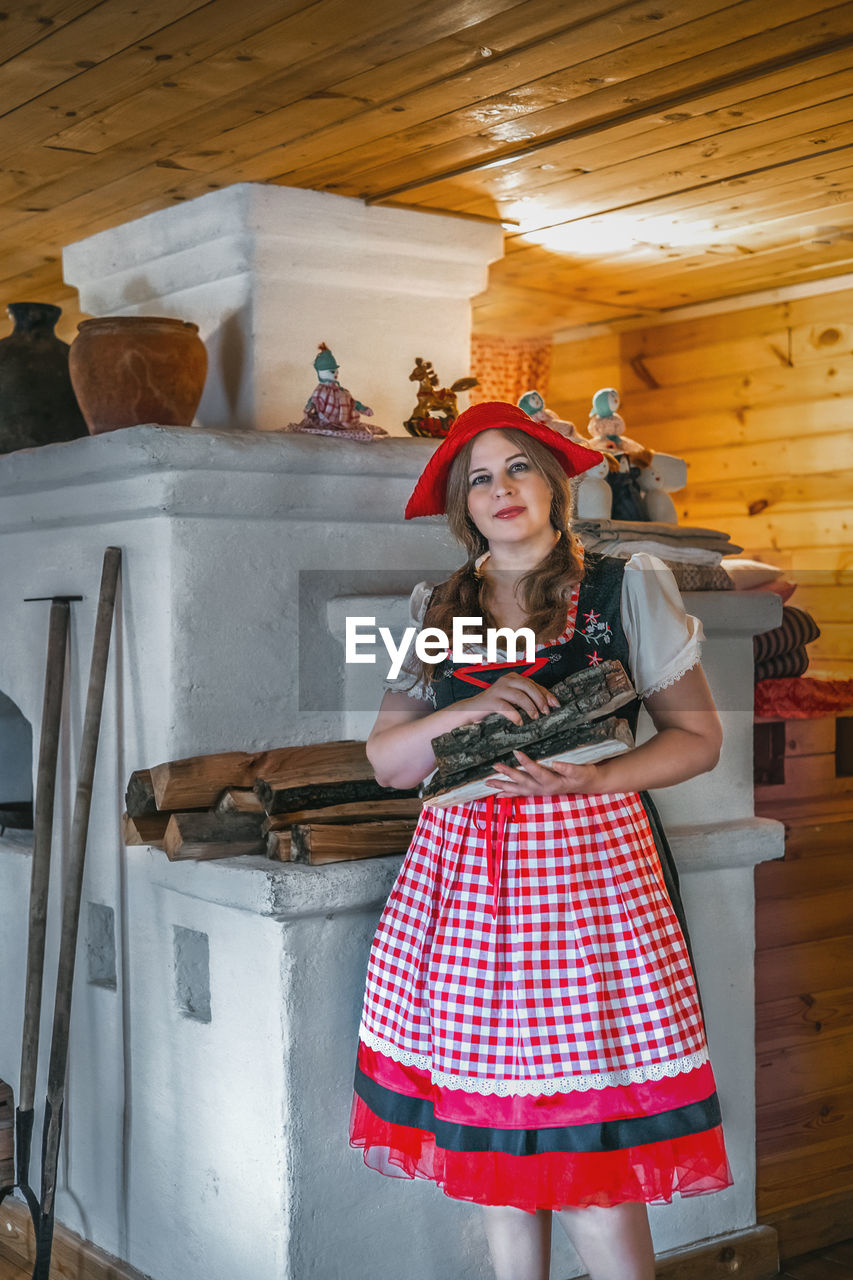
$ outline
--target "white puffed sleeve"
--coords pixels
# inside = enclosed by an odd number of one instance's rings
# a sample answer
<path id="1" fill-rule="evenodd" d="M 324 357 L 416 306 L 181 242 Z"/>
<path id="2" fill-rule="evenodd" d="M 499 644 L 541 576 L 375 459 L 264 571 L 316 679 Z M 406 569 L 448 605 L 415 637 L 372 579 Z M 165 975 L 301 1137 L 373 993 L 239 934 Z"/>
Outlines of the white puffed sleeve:
<path id="1" fill-rule="evenodd" d="M 410 696 L 427 701 L 435 701 L 428 686 L 424 684 L 421 678 L 415 654 L 414 642 L 410 647 L 404 660 L 399 675 L 394 679 L 385 679 L 383 686 L 386 691 L 406 693 Z M 409 607 L 410 620 L 420 631 L 429 602 L 435 584 L 423 581 L 416 584 L 410 596 Z"/>
<path id="2" fill-rule="evenodd" d="M 625 565 L 621 598 L 621 620 L 629 644 L 631 673 L 637 693 L 643 697 L 674 683 L 701 660 L 701 643 L 704 637 L 701 621 L 686 612 L 673 575 L 664 562 L 651 554 L 640 552 L 632 555 Z"/>

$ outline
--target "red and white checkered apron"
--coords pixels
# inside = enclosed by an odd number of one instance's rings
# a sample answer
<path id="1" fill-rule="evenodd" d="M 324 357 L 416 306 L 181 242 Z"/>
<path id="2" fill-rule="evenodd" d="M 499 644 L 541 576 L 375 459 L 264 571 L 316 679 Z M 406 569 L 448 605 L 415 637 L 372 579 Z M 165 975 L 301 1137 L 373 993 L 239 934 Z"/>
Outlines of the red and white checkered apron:
<path id="1" fill-rule="evenodd" d="M 404 866 L 381 919 L 369 961 L 362 1037 L 378 1049 L 383 1044 L 419 1058 L 448 1085 L 464 1088 L 468 1080 L 543 1080 L 621 1073 L 671 1059 L 704 1054 L 705 1042 L 689 957 L 664 886 L 657 854 L 640 800 L 636 795 L 497 798 L 492 822 L 505 821 L 497 917 L 490 911 L 497 880 L 489 881 L 488 800 L 441 809 L 425 807 Z"/>
<path id="2" fill-rule="evenodd" d="M 717 1101 L 691 962 L 664 881 L 647 817 L 637 794 L 490 798 L 443 809 L 426 807 L 377 929 L 369 960 L 357 1070 L 365 1086 L 356 1098 L 350 1138 L 382 1172 L 432 1177 L 453 1197 L 529 1208 L 670 1198 L 673 1190 L 692 1195 L 731 1183 L 719 1126 L 704 1122 L 704 1131 L 677 1135 L 664 1118 Z M 628 1121 L 644 1141 L 619 1138 L 619 1151 L 598 1150 L 578 1127 Z M 537 1153 L 512 1146 L 520 1131 L 537 1133 Z M 577 1148 L 574 1154 L 547 1148 L 557 1129 Z"/>

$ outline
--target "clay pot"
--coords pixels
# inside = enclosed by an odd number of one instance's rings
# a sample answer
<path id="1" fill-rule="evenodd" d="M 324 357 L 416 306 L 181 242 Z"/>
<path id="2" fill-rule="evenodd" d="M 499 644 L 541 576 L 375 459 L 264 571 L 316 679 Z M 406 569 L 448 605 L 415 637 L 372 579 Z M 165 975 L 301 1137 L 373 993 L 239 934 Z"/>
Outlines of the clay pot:
<path id="1" fill-rule="evenodd" d="M 78 438 L 86 435 L 86 426 L 76 400 L 69 375 L 69 346 L 54 335 L 54 327 L 61 314 L 60 307 L 42 303 L 20 302 L 8 304 L 7 310 L 15 325 L 13 333 L 0 342 L 0 453 Z"/>
<path id="2" fill-rule="evenodd" d="M 196 324 L 174 318 L 130 316 L 96 318 L 81 322 L 70 352 L 70 377 L 90 433 L 95 434 L 142 424 L 190 426 L 201 398 L 207 370 L 207 353 Z"/>

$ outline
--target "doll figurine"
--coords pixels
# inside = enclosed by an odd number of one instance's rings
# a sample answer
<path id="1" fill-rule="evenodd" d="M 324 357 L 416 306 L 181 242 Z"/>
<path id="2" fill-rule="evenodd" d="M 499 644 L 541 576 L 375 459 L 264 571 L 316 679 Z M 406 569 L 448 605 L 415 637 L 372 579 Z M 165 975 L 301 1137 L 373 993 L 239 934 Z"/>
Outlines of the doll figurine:
<path id="1" fill-rule="evenodd" d="M 544 398 L 538 390 L 530 390 L 519 398 L 517 405 L 535 421 L 540 422 L 576 443 L 589 447 L 589 442 L 582 437 L 575 426 L 571 421 L 560 419 L 556 413 L 546 407 Z"/>
<path id="2" fill-rule="evenodd" d="M 518 406 L 534 420 L 541 423 L 565 437 L 586 448 L 596 447 L 605 455 L 601 462 L 571 481 L 573 514 L 576 518 L 606 520 L 611 518 L 613 495 L 607 476 L 618 468 L 618 463 L 610 451 L 599 445 L 594 446 L 578 432 L 573 422 L 561 419 L 545 405 L 544 396 L 537 390 L 530 390 L 518 400 Z"/>
<path id="3" fill-rule="evenodd" d="M 625 434 L 625 421 L 617 411 L 620 404 L 620 393 L 614 388 L 602 388 L 594 394 L 588 422 L 588 429 L 591 446 L 603 452 L 628 455 L 632 465 L 646 466 L 651 459 L 653 453 Z"/>
<path id="4" fill-rule="evenodd" d="M 389 433 L 379 427 L 362 423 L 360 419 L 361 413 L 371 418 L 373 410 L 353 397 L 349 391 L 340 384 L 337 378 L 339 367 L 332 352 L 325 343 L 321 343 L 313 363 L 319 381 L 305 406 L 305 416 L 299 424 L 290 424 L 287 430 L 339 436 L 344 435 L 351 439 L 370 440 L 377 436 L 385 436 Z"/>
<path id="5" fill-rule="evenodd" d="M 647 449 L 626 435 L 624 420 L 618 412 L 620 397 L 616 388 L 602 388 L 594 394 L 589 420 L 590 444 L 605 454 L 614 466 L 606 480 L 612 492 L 611 518 L 615 520 L 678 524 L 676 507 L 668 494 L 682 489 L 686 483 L 686 466 L 685 461 L 672 455 Z M 594 483 L 595 471 L 591 471 L 588 482 L 584 477 L 584 483 Z"/>
<path id="6" fill-rule="evenodd" d="M 649 466 L 640 470 L 637 482 L 644 497 L 646 513 L 649 521 L 676 524 L 678 523 L 677 511 L 672 500 L 663 487 L 664 479 L 660 470 L 655 467 L 655 458 Z"/>
<path id="7" fill-rule="evenodd" d="M 625 434 L 625 421 L 617 411 L 620 404 L 620 393 L 614 388 L 602 388 L 593 395 L 588 425 L 591 446 L 613 459 L 618 465 L 606 478 L 612 492 L 611 519 L 643 522 L 649 519 L 639 481 L 641 470 L 649 465 L 653 456 L 651 452 Z"/>
<path id="8" fill-rule="evenodd" d="M 669 494 L 683 488 L 686 483 L 686 465 L 684 460 L 665 453 L 654 452 L 651 463 L 645 468 L 641 469 L 638 478 L 638 484 L 644 496 L 646 510 L 649 521 L 678 524 L 678 517 L 675 505 Z"/>
<path id="9" fill-rule="evenodd" d="M 610 520 L 612 515 L 613 493 L 608 478 L 613 468 L 613 459 L 605 455 L 601 462 L 581 475 L 574 483 L 574 516 L 579 519 Z"/>

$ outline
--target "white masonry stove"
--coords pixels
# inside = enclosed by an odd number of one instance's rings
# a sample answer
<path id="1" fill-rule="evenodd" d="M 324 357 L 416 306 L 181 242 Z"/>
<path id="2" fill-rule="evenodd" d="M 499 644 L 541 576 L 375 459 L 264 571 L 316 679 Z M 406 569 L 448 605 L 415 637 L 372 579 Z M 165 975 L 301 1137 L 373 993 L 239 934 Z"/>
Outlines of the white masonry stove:
<path id="1" fill-rule="evenodd" d="M 440 521 L 403 522 L 402 507 L 433 446 L 406 438 L 365 444 L 270 433 L 298 416 L 311 387 L 311 358 L 321 339 L 337 351 L 344 383 L 375 407 L 377 423 L 396 430 L 411 410 L 407 360 L 417 354 L 433 359 L 448 382 L 467 372 L 471 296 L 485 286 L 487 263 L 501 252 L 494 227 L 365 206 L 314 192 L 240 186 L 101 234 L 67 251 L 67 271 L 89 312 L 174 314 L 199 322 L 214 368 L 199 418 L 205 430 L 145 426 L 0 457 L 0 585 L 0 764 L 14 789 L 22 790 L 38 747 L 49 604 L 24 604 L 25 597 L 76 593 L 57 798 L 38 1098 L 43 1100 L 57 949 L 62 850 L 67 843 L 100 567 L 106 545 L 122 547 L 123 563 L 93 799 L 74 998 L 57 1220 L 156 1280 L 333 1280 L 345 1277 L 399 1280 L 404 1257 L 407 1280 L 487 1280 L 490 1270 L 477 1207 L 446 1200 L 432 1185 L 378 1178 L 346 1144 L 352 1077 L 368 947 L 399 858 L 309 868 L 248 858 L 170 864 L 159 849 L 122 847 L 123 790 L 132 771 L 181 756 L 364 735 L 379 699 L 381 670 L 343 663 L 343 620 L 347 614 L 376 615 L 402 629 L 410 585 L 456 567 L 459 554 Z M 754 1229 L 753 865 L 782 853 L 782 826 L 754 818 L 752 795 L 752 634 L 776 624 L 776 598 L 730 593 L 688 596 L 708 635 L 704 664 L 726 723 L 724 755 L 712 774 L 657 795 L 678 862 L 699 972 L 735 1185 L 725 1192 L 651 1210 L 656 1247 L 661 1252 Z M 31 844 L 9 832 L 0 841 L 0 1076 L 18 1086 Z M 577 1259 L 560 1240 L 554 1265 L 560 1275 L 579 1274 Z M 426 271 L 432 302 L 422 302 Z"/>

